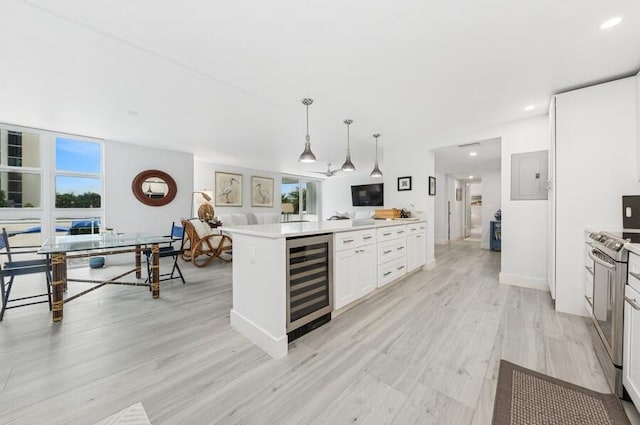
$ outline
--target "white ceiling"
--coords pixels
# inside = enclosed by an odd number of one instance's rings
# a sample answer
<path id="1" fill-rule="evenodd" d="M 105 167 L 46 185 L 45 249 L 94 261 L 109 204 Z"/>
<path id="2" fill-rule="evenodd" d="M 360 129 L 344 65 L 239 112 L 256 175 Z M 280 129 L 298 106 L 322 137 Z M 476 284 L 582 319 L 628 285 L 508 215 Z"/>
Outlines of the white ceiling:
<path id="1" fill-rule="evenodd" d="M 435 159 L 435 169 L 437 173 L 447 174 L 464 181 L 475 182 L 481 181 L 483 173 L 490 171 L 500 170 L 501 166 L 501 138 L 486 139 L 488 140 L 470 141 L 462 145 L 457 145 L 434 149 Z M 477 156 L 470 156 L 470 152 L 475 152 Z M 468 177 L 473 175 L 473 179 Z"/>
<path id="2" fill-rule="evenodd" d="M 382 151 L 396 144 L 422 143 L 437 146 L 438 135 L 520 119 L 545 112 L 550 94 L 632 73 L 640 68 L 640 0 L 538 0 L 529 2 L 508 0 L 410 0 L 391 2 L 387 0 L 317 1 L 304 0 L 242 1 L 183 0 L 179 2 L 152 0 L 3 0 L 0 5 L 0 121 L 108 139 L 189 151 L 203 160 L 296 173 L 306 172 L 310 166 L 296 163 L 304 144 L 305 112 L 300 99 L 311 96 L 316 102 L 310 107 L 310 128 L 313 150 L 322 163 L 314 166 L 324 171 L 327 162 L 342 164 L 347 140 L 343 120 L 351 117 L 352 156 L 358 169 L 369 173 L 374 161 L 373 132 L 380 132 Z M 611 16 L 622 16 L 622 24 L 605 32 L 599 29 L 600 23 Z M 527 104 L 537 105 L 535 111 L 523 111 Z"/>

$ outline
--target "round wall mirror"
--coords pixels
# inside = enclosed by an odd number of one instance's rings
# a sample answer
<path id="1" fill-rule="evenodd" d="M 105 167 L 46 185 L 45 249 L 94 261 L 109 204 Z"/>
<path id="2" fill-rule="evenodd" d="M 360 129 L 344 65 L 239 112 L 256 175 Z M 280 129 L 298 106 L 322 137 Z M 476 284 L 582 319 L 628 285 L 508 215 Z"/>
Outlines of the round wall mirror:
<path id="1" fill-rule="evenodd" d="M 168 204 L 175 198 L 177 191 L 177 186 L 173 178 L 168 174 L 159 170 L 147 170 L 138 174 L 134 179 L 132 183 L 132 192 L 139 201 L 150 206 L 162 206 Z"/>

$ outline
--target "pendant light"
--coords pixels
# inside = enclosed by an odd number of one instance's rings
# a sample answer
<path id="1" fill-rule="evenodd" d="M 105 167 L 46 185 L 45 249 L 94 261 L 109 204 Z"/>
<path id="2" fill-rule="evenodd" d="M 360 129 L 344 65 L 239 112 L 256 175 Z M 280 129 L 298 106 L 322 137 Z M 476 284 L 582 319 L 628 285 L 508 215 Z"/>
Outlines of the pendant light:
<path id="1" fill-rule="evenodd" d="M 356 170 L 355 166 L 354 165 L 351 160 L 350 153 L 349 127 L 353 122 L 353 120 L 349 119 L 344 120 L 344 122 L 347 126 L 347 152 L 346 159 L 341 169 L 346 172 L 352 172 Z"/>
<path id="2" fill-rule="evenodd" d="M 370 177 L 377 178 L 379 178 L 383 176 L 378 164 L 378 137 L 381 135 L 377 133 L 372 136 L 375 138 L 376 146 L 375 164 L 374 168 L 370 174 Z"/>
<path id="3" fill-rule="evenodd" d="M 316 162 L 316 158 L 311 149 L 310 145 L 309 124 L 308 111 L 309 105 L 313 104 L 313 99 L 307 98 L 303 98 L 302 102 L 306 107 L 306 128 L 305 147 L 303 152 L 299 158 L 299 162 L 306 163 L 311 163 Z"/>

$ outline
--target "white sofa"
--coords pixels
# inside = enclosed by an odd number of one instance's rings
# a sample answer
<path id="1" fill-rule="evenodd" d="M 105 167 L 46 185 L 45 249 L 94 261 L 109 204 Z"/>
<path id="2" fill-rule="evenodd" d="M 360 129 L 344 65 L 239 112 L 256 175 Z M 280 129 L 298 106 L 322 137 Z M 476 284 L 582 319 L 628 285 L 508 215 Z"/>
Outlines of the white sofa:
<path id="1" fill-rule="evenodd" d="M 277 213 L 264 213 L 242 212 L 244 213 L 221 214 L 217 216 L 218 220 L 222 222 L 222 226 L 233 226 L 253 224 L 269 224 L 281 222 L 281 214 Z"/>

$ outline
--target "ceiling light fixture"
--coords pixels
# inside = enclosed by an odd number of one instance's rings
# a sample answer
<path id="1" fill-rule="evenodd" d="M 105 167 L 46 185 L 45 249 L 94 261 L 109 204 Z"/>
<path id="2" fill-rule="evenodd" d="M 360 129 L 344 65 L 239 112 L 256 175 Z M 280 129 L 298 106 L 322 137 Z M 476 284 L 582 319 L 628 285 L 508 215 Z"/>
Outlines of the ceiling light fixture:
<path id="1" fill-rule="evenodd" d="M 607 29 L 611 28 L 617 25 L 622 21 L 622 17 L 615 17 L 610 19 L 609 19 L 604 22 L 600 25 L 600 29 L 604 30 Z"/>
<path id="2" fill-rule="evenodd" d="M 469 156 L 474 157 L 478 155 L 478 152 L 474 151 L 473 151 L 469 153 Z"/>
<path id="3" fill-rule="evenodd" d="M 469 179 L 473 179 L 475 177 L 473 175 L 469 175 L 468 177 Z"/>
<path id="4" fill-rule="evenodd" d="M 341 169 L 346 172 L 352 172 L 356 170 L 355 165 L 352 163 L 350 155 L 350 150 L 349 129 L 350 125 L 354 122 L 350 119 L 347 119 L 343 121 L 347 126 L 347 152 L 346 159 Z"/>
<path id="5" fill-rule="evenodd" d="M 525 111 L 531 111 L 535 109 L 535 105 L 529 105 L 524 108 Z"/>
<path id="6" fill-rule="evenodd" d="M 313 103 L 313 99 L 307 98 L 303 98 L 302 102 L 306 107 L 306 128 L 305 147 L 303 152 L 299 158 L 299 162 L 306 163 L 311 163 L 316 162 L 316 158 L 311 150 L 310 143 L 308 110 L 309 106 Z"/>
<path id="7" fill-rule="evenodd" d="M 377 178 L 379 178 L 383 176 L 378 164 L 378 139 L 380 135 L 380 134 L 377 133 L 372 136 L 375 138 L 376 148 L 375 160 L 375 164 L 374 168 L 370 174 L 370 177 Z"/>

